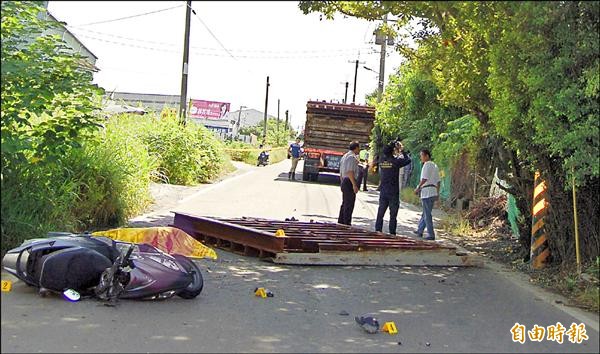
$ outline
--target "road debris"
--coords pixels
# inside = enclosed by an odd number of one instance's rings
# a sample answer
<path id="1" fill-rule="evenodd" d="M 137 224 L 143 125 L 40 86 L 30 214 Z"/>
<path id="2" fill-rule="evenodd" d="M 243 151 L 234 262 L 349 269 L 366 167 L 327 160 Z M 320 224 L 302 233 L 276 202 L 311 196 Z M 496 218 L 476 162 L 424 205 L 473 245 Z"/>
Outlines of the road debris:
<path id="1" fill-rule="evenodd" d="M 346 311 L 342 311 L 338 314 L 341 316 L 349 316 L 349 313 Z"/>
<path id="2" fill-rule="evenodd" d="M 364 315 L 355 317 L 355 321 L 364 329 L 367 333 L 374 334 L 378 332 L 380 327 L 378 320 L 373 316 L 369 314 Z"/>

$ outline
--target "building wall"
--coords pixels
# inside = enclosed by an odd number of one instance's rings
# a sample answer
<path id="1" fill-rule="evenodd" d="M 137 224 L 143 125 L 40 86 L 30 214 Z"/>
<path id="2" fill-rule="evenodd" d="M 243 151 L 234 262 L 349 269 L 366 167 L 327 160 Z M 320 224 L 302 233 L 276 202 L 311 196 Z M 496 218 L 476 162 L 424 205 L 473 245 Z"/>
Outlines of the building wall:
<path id="1" fill-rule="evenodd" d="M 53 16 L 48 10 L 48 1 L 42 1 L 42 5 L 46 10 L 44 14 L 40 14 L 41 18 L 56 22 L 60 24 L 60 26 L 44 31 L 42 35 L 54 34 L 60 36 L 71 49 L 76 53 L 80 54 L 85 57 L 89 64 L 89 68 L 94 71 L 98 71 L 95 65 L 98 58 L 72 33 L 65 27 L 65 23 L 60 21 Z"/>
<path id="2" fill-rule="evenodd" d="M 108 93 L 109 98 L 117 104 L 124 103 L 131 106 L 136 107 L 140 105 L 145 108 L 159 113 L 164 107 L 173 108 L 178 108 L 180 103 L 180 95 L 169 95 L 149 94 L 118 92 L 114 92 L 112 93 Z"/>

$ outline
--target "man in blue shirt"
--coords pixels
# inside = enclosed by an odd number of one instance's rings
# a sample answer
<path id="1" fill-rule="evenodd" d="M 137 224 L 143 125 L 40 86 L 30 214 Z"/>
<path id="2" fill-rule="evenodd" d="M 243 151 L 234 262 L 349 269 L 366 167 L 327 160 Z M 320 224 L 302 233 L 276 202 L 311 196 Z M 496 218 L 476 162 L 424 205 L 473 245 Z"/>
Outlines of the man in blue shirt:
<path id="1" fill-rule="evenodd" d="M 388 207 L 390 211 L 389 233 L 395 235 L 397 224 L 397 215 L 399 207 L 399 169 L 409 164 L 411 160 L 407 155 L 403 153 L 403 146 L 399 143 L 387 145 L 383 149 L 383 157 L 379 163 L 380 182 L 380 188 L 379 205 L 375 227 L 377 231 L 382 231 L 383 227 L 383 218 Z M 399 152 L 398 157 L 394 156 L 395 148 Z"/>
<path id="2" fill-rule="evenodd" d="M 302 154 L 303 150 L 300 144 L 300 138 L 297 138 L 295 143 L 292 143 L 289 147 L 288 152 L 291 156 L 292 160 L 292 165 L 290 170 L 288 174 L 288 179 L 295 180 L 295 173 L 298 162 L 299 161 Z"/>

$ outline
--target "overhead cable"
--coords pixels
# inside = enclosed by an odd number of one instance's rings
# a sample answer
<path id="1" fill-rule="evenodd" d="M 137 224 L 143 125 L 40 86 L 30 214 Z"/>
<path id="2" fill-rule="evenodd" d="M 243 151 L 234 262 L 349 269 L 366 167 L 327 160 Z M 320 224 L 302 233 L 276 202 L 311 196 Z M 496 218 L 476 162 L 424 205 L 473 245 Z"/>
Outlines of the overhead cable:
<path id="1" fill-rule="evenodd" d="M 185 6 L 186 5 L 178 5 L 176 6 L 167 8 L 153 11 L 124 17 L 94 22 L 89 23 L 85 24 L 81 24 L 74 27 L 76 27 L 87 26 L 101 24 L 119 21 L 133 18 L 140 17 L 152 14 L 166 11 Z"/>

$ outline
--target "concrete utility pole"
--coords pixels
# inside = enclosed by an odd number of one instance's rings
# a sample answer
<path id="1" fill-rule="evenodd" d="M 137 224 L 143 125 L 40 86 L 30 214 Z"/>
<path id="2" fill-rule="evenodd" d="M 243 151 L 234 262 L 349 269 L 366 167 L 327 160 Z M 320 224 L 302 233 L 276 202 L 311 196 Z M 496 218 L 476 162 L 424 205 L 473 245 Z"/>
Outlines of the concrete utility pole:
<path id="1" fill-rule="evenodd" d="M 239 133 L 241 121 L 241 117 L 242 109 L 248 107 L 241 105 L 240 108 L 238 116 L 237 124 L 236 125 L 237 127 L 236 132 L 236 136 L 239 136 Z"/>
<path id="2" fill-rule="evenodd" d="M 267 130 L 267 115 L 268 103 L 269 87 L 270 85 L 269 80 L 269 76 L 267 76 L 266 85 L 266 95 L 265 100 L 264 119 L 263 138 L 263 139 L 266 144 Z"/>
<path id="3" fill-rule="evenodd" d="M 349 82 L 345 82 L 345 94 L 343 103 L 345 103 L 343 104 L 347 103 L 347 96 L 349 84 Z"/>
<path id="4" fill-rule="evenodd" d="M 278 99 L 277 118 L 277 132 L 279 132 L 280 118 L 280 99 Z"/>
<path id="5" fill-rule="evenodd" d="M 189 50 L 190 28 L 191 6 L 191 0 L 186 2 L 187 6 L 186 11 L 185 24 L 184 43 L 181 86 L 180 100 L 179 119 L 185 126 L 187 117 L 187 90 L 188 72 Z"/>
<path id="6" fill-rule="evenodd" d="M 387 41 L 387 35 L 384 35 L 384 36 L 383 40 L 381 44 L 380 63 L 379 75 L 378 92 L 378 100 L 381 100 L 381 97 L 383 93 L 384 88 L 384 84 L 385 74 L 384 76 L 385 68 L 386 49 Z M 384 25 L 388 23 L 387 22 L 388 15 L 386 14 L 383 21 Z"/>
<path id="7" fill-rule="evenodd" d="M 357 80 L 358 66 L 360 64 L 365 64 L 365 62 L 359 62 L 358 58 L 354 61 L 349 61 L 349 63 L 355 63 L 355 71 L 354 82 L 354 86 L 353 91 L 354 89 L 353 96 L 353 101 L 351 102 L 355 103 L 356 101 Z"/>

